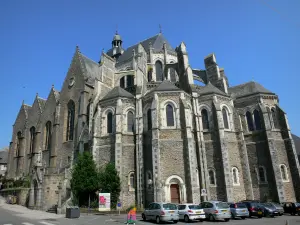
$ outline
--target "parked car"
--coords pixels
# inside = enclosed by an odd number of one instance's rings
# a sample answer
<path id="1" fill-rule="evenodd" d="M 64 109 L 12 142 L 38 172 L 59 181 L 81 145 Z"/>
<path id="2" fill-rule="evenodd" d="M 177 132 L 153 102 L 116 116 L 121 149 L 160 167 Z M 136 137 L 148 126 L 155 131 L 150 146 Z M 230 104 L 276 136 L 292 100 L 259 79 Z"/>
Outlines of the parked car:
<path id="1" fill-rule="evenodd" d="M 284 213 L 288 213 L 292 215 L 296 215 L 296 214 L 300 216 L 300 203 L 298 203 L 286 202 L 286 204 L 285 202 L 283 206 L 284 212 Z"/>
<path id="2" fill-rule="evenodd" d="M 281 217 L 284 213 L 283 205 L 282 207 L 281 204 L 273 202 L 269 202 L 274 205 L 279 213 L 279 214 Z"/>
<path id="3" fill-rule="evenodd" d="M 208 201 L 206 202 L 202 202 L 200 205 L 201 209 L 202 207 L 204 211 L 207 219 L 208 219 L 211 221 L 224 219 L 226 222 L 230 220 L 231 216 L 231 214 L 229 206 L 226 202 L 216 201 Z"/>
<path id="4" fill-rule="evenodd" d="M 179 219 L 178 209 L 176 205 L 171 203 L 161 203 L 156 202 L 149 204 L 148 208 L 146 208 L 142 214 L 142 217 L 144 221 L 149 220 L 155 220 L 158 224 L 162 222 L 172 222 L 177 223 Z"/>
<path id="5" fill-rule="evenodd" d="M 277 216 L 279 215 L 279 211 L 278 213 L 277 209 L 273 204 L 269 203 L 260 203 L 260 205 L 263 209 L 264 216 L 266 217 L 270 216 L 271 217 Z"/>
<path id="6" fill-rule="evenodd" d="M 244 218 L 249 217 L 249 212 L 247 206 L 243 203 L 230 203 L 230 209 L 232 217 L 234 220 L 236 217 L 240 217 L 242 219 L 246 219 Z"/>
<path id="7" fill-rule="evenodd" d="M 262 208 L 257 201 L 252 201 L 246 200 L 248 201 L 242 201 L 242 203 L 243 203 L 247 206 L 249 213 L 249 217 L 253 217 L 254 216 L 260 218 L 264 217 L 263 216 L 263 210 Z"/>
<path id="8" fill-rule="evenodd" d="M 189 204 L 180 204 L 181 205 L 178 205 L 179 220 L 183 220 L 187 223 L 192 220 L 198 220 L 202 221 L 206 218 L 204 210 L 199 206 L 201 205 Z"/>

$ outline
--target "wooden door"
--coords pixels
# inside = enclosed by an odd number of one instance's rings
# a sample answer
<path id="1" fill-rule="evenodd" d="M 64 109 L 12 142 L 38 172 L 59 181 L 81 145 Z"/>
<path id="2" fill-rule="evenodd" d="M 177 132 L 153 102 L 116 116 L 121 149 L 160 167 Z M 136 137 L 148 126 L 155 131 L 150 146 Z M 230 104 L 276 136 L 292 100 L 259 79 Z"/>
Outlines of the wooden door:
<path id="1" fill-rule="evenodd" d="M 180 198 L 179 185 L 177 184 L 171 184 L 170 186 L 171 202 L 172 203 L 180 203 Z"/>

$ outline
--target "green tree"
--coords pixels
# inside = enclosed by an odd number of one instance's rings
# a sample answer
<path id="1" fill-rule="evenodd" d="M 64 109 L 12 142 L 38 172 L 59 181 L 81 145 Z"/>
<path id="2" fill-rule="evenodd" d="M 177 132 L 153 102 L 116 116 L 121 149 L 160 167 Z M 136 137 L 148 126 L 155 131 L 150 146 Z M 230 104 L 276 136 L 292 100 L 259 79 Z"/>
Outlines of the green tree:
<path id="1" fill-rule="evenodd" d="M 111 208 L 114 209 L 116 208 L 117 203 L 119 199 L 121 188 L 121 183 L 120 178 L 114 164 L 112 163 L 108 163 L 105 167 L 104 169 L 100 170 L 99 175 L 99 183 L 100 189 L 102 193 L 110 193 L 111 195 Z"/>
<path id="2" fill-rule="evenodd" d="M 79 203 L 79 205 L 87 205 L 89 197 L 91 195 L 92 199 L 96 197 L 94 193 L 98 190 L 99 184 L 99 178 L 97 170 L 96 165 L 91 154 L 88 152 L 84 152 L 83 154 L 79 154 L 77 161 L 72 171 L 72 178 L 70 182 L 72 191 L 74 195 L 74 196 Z"/>

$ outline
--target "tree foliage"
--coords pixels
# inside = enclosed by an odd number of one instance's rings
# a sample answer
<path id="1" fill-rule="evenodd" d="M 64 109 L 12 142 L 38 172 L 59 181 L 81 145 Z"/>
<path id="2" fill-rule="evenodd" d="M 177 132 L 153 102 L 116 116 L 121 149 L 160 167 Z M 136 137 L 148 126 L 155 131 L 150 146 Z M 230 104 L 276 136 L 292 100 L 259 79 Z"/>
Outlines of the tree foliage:
<path id="1" fill-rule="evenodd" d="M 79 154 L 79 156 L 75 165 L 72 171 L 71 188 L 75 198 L 78 200 L 80 205 L 81 205 L 87 202 L 88 198 L 89 194 L 90 195 L 94 196 L 96 191 L 99 189 L 98 174 L 97 170 L 96 165 L 91 154 L 88 152 L 84 152 L 83 154 Z"/>
<path id="2" fill-rule="evenodd" d="M 99 186 L 102 193 L 110 193 L 111 195 L 111 208 L 114 209 L 116 208 L 117 203 L 119 199 L 121 188 L 121 183 L 120 178 L 114 164 L 110 163 L 106 165 L 104 169 L 102 169 L 99 173 Z"/>

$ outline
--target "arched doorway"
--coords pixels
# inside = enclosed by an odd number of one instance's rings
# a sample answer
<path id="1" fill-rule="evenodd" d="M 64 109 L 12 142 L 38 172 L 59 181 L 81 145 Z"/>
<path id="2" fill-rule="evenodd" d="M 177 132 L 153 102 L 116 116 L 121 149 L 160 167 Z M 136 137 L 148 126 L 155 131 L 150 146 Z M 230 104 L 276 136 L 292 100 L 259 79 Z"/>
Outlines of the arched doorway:
<path id="1" fill-rule="evenodd" d="M 182 202 L 180 200 L 180 192 L 179 185 L 177 184 L 171 184 L 170 187 L 170 193 L 171 199 L 171 203 L 178 203 Z"/>
<path id="2" fill-rule="evenodd" d="M 186 202 L 186 187 L 184 183 L 182 178 L 176 175 L 171 175 L 173 176 L 168 177 L 165 183 L 165 200 L 166 202 L 179 203 Z"/>

